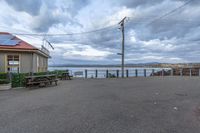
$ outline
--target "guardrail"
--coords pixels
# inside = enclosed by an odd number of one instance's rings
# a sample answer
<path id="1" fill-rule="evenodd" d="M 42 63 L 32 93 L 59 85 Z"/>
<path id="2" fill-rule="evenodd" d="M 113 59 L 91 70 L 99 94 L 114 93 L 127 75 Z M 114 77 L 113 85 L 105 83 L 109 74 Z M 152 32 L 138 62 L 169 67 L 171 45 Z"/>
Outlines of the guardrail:
<path id="1" fill-rule="evenodd" d="M 163 69 L 157 68 L 159 69 L 144 68 L 146 69 L 126 69 L 124 72 L 124 77 L 141 77 L 158 76 L 200 76 L 200 69 L 193 68 L 187 69 L 184 68 L 176 69 L 167 68 Z M 98 70 L 84 69 L 86 70 L 82 70 L 78 71 L 79 75 L 76 75 L 76 72 L 72 71 L 71 70 L 71 75 L 75 76 L 73 77 L 91 78 L 120 78 L 121 76 L 121 70 L 112 70 L 110 69 Z"/>
<path id="2" fill-rule="evenodd" d="M 88 69 L 84 69 L 86 70 L 81 70 L 75 71 L 71 70 L 70 72 L 74 77 L 89 78 L 119 78 L 121 77 L 121 73 L 122 71 L 117 69 L 115 70 L 107 69 L 101 70 L 103 69 L 99 70 L 95 69 L 96 70 Z M 154 69 L 148 68 L 150 69 L 130 69 L 132 70 L 128 69 L 124 70 L 124 77 L 146 77 L 153 76 L 153 74 L 162 70 L 162 69 Z M 163 72 L 166 71 L 172 70 L 170 69 L 163 69 Z M 163 74 L 159 75 L 160 76 L 164 76 L 164 72 Z"/>

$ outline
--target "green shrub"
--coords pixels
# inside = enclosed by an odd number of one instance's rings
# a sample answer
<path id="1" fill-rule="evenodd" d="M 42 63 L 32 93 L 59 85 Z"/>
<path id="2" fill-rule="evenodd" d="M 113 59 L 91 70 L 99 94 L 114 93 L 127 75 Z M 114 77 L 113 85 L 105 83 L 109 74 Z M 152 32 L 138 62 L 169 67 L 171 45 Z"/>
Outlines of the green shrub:
<path id="1" fill-rule="evenodd" d="M 11 84 L 12 82 L 12 87 L 24 87 L 25 85 L 25 78 L 26 76 L 30 76 L 30 73 L 13 73 L 12 76 L 12 80 Z M 54 70 L 56 71 L 44 72 L 33 73 L 34 76 L 41 75 L 51 74 L 55 74 L 59 76 L 60 75 L 62 75 L 60 74 L 67 71 L 65 70 Z"/>
<path id="2" fill-rule="evenodd" d="M 56 70 L 48 72 L 48 74 L 56 74 L 58 78 L 60 78 L 62 73 L 67 72 L 69 71 L 67 70 Z"/>
<path id="3" fill-rule="evenodd" d="M 25 85 L 25 77 L 30 75 L 27 73 L 17 73 L 19 74 L 15 73 L 17 74 L 12 74 L 12 87 L 24 87 Z"/>
<path id="4" fill-rule="evenodd" d="M 108 78 L 116 78 L 115 74 L 108 73 Z"/>
<path id="5" fill-rule="evenodd" d="M 38 73 L 33 73 L 34 76 L 41 75 L 46 75 L 48 73 L 46 72 L 36 72 Z"/>
<path id="6" fill-rule="evenodd" d="M 0 79 L 7 79 L 7 73 L 0 73 Z"/>
<path id="7" fill-rule="evenodd" d="M 0 84 L 9 84 L 10 83 L 9 80 L 5 79 L 0 79 Z"/>

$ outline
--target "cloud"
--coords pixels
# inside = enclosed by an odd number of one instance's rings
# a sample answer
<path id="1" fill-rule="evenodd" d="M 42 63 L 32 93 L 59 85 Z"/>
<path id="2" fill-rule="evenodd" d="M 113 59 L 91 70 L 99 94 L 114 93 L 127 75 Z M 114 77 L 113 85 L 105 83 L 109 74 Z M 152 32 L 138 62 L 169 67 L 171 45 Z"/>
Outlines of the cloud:
<path id="1" fill-rule="evenodd" d="M 199 48 L 200 22 L 200 2 L 197 0 L 193 0 L 191 3 L 175 12 L 161 19 L 156 19 L 164 14 L 182 5 L 187 1 L 183 0 L 122 0 L 111 0 L 107 1 L 97 0 L 54 0 L 52 3 L 52 0 L 27 0 L 20 3 L 13 0 L 2 0 L 0 3 L 1 10 L 0 15 L 0 21 L 2 26 L 1 30 L 13 32 L 64 33 L 75 33 L 93 30 L 108 26 L 115 25 L 109 29 L 89 34 L 84 34 L 67 36 L 45 37 L 55 46 L 55 51 L 52 51 L 52 60 L 56 63 L 62 62 L 69 63 L 81 63 L 85 64 L 90 63 L 120 63 L 120 58 L 116 53 L 121 52 L 121 32 L 117 23 L 125 16 L 129 17 L 126 22 L 125 27 L 125 43 L 126 63 L 147 62 L 157 61 L 160 62 L 196 62 L 200 60 L 200 46 Z M 42 37 L 38 38 L 25 36 L 20 36 L 24 39 L 37 46 L 40 46 Z"/>
<path id="2" fill-rule="evenodd" d="M 42 1 L 40 0 L 5 0 L 6 2 L 16 10 L 19 11 L 23 11 L 29 13 L 30 15 L 34 15 L 35 16 L 39 14 L 40 8 L 42 5 Z"/>
<path id="3" fill-rule="evenodd" d="M 55 46 L 55 50 L 54 53 L 56 50 L 57 56 L 62 56 L 63 59 L 68 60 L 86 60 L 90 61 L 99 60 L 99 61 L 104 59 L 108 57 L 108 56 L 112 54 L 110 51 L 105 49 L 103 50 L 96 49 L 90 46 L 91 45 L 75 44 L 66 44 L 68 45 L 62 44 L 58 44 Z"/>

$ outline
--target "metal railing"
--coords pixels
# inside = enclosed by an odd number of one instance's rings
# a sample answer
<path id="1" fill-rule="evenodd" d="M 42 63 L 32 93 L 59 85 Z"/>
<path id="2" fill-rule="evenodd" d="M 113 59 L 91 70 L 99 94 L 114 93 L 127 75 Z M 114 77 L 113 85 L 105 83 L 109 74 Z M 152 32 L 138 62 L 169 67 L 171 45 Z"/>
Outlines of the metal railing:
<path id="1" fill-rule="evenodd" d="M 109 69 L 99 70 L 95 69 L 95 70 L 90 69 L 86 69 L 84 70 L 79 70 L 78 72 L 78 76 L 77 74 L 77 70 L 75 71 L 71 70 L 70 72 L 74 77 L 91 78 L 120 78 L 122 74 L 122 71 L 118 69 L 114 70 Z M 150 69 L 125 69 L 124 72 L 124 77 L 145 77 L 154 76 L 154 73 L 161 71 L 162 71 L 162 69 L 154 69 L 148 68 Z M 165 68 L 167 69 L 163 69 L 163 72 L 162 74 L 156 76 L 164 76 L 164 71 L 168 71 L 172 69 L 169 68 Z"/>
<path id="2" fill-rule="evenodd" d="M 175 69 L 169 68 L 126 68 L 124 71 L 124 77 L 142 77 L 159 76 L 200 76 L 200 68 L 173 68 Z M 81 69 L 69 69 L 70 75 L 74 76 L 72 77 L 87 78 L 120 78 L 121 76 L 121 69 L 116 68 L 116 69 L 103 68 L 93 69 L 92 68 L 86 69 L 82 68 L 84 69 L 79 68 Z"/>

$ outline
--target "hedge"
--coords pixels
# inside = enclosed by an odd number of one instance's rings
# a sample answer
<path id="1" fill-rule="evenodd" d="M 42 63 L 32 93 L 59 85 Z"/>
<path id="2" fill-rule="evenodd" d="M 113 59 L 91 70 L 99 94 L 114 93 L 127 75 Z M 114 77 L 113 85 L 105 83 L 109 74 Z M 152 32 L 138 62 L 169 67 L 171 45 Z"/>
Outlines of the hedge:
<path id="1" fill-rule="evenodd" d="M 0 73 L 0 84 L 6 84 L 10 83 L 9 79 L 8 78 L 8 74 L 6 73 Z"/>
<path id="2" fill-rule="evenodd" d="M 30 75 L 28 74 L 30 73 L 15 73 L 17 74 L 12 74 L 12 79 L 11 84 L 12 82 L 12 87 L 24 87 L 25 85 L 25 77 Z"/>
<path id="3" fill-rule="evenodd" d="M 0 79 L 0 84 L 6 84 L 10 83 L 10 81 L 6 79 Z"/>
<path id="4" fill-rule="evenodd" d="M 12 74 L 12 87 L 24 87 L 25 85 L 25 77 L 30 75 L 30 73 L 15 73 L 17 74 Z M 34 73 L 32 74 L 36 76 L 37 75 L 43 75 L 50 74 L 54 74 L 58 75 L 58 78 L 60 74 L 61 76 L 61 73 L 66 72 L 66 70 L 57 70 L 53 71 L 43 72 Z"/>
<path id="5" fill-rule="evenodd" d="M 7 79 L 8 75 L 7 73 L 0 73 L 0 79 Z"/>

